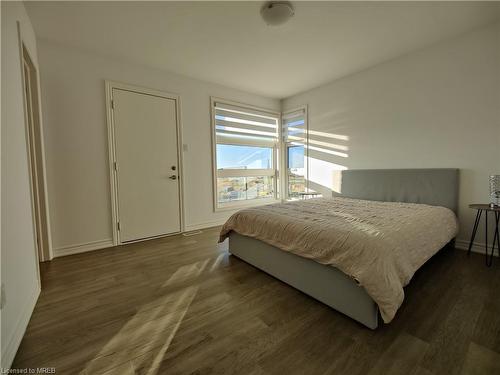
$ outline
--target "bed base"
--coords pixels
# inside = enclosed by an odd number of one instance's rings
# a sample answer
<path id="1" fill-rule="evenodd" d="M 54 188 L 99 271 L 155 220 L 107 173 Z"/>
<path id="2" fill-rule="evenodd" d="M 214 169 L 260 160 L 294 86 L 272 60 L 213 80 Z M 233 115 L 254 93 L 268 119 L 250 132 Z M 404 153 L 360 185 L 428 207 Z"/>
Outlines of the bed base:
<path id="1" fill-rule="evenodd" d="M 229 252 L 237 257 L 331 307 L 371 329 L 376 329 L 379 321 L 378 307 L 365 290 L 361 287 L 351 278 L 332 266 L 326 266 L 309 259 L 298 256 L 281 250 L 264 242 L 232 232 L 229 236 Z"/>

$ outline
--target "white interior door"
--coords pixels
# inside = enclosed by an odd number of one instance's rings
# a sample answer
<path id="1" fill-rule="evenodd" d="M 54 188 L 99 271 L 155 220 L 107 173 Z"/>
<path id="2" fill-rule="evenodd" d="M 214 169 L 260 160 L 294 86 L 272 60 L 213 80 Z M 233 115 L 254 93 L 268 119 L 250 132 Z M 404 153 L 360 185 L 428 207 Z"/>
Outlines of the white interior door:
<path id="1" fill-rule="evenodd" d="M 176 100 L 136 92 L 113 88 L 113 110 L 116 160 L 117 202 L 120 242 L 126 242 L 180 232 L 180 203 L 178 171 L 178 157 Z"/>

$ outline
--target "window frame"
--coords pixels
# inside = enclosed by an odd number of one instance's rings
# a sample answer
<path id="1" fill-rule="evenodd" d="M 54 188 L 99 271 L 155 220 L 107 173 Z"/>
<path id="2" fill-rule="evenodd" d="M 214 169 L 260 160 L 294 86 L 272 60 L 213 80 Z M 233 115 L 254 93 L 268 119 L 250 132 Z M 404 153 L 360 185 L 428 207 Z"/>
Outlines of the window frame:
<path id="1" fill-rule="evenodd" d="M 275 111 L 215 97 L 210 98 L 212 154 L 212 158 L 213 202 L 214 212 L 226 211 L 280 202 L 281 184 L 279 171 L 281 167 L 282 153 L 281 149 L 282 139 L 281 112 Z M 250 141 L 244 141 L 236 139 L 232 140 L 217 141 L 216 128 L 216 103 L 224 104 L 231 106 L 239 107 L 243 110 L 247 110 L 261 113 L 276 117 L 277 121 L 278 132 L 276 140 L 272 146 L 266 141 L 259 142 L 257 138 Z M 233 169 L 217 170 L 217 144 L 264 147 L 272 149 L 272 169 Z M 263 177 L 268 176 L 273 177 L 273 197 L 220 203 L 218 199 L 218 178 L 244 177 Z"/>
<path id="2" fill-rule="evenodd" d="M 293 146 L 292 142 L 287 140 L 283 129 L 284 119 L 285 116 L 298 112 L 303 112 L 305 134 L 304 139 L 304 153 L 306 159 L 304 163 L 305 172 L 305 189 L 310 191 L 309 169 L 309 132 L 308 109 L 308 105 L 302 105 L 281 112 L 281 117 L 280 126 L 282 157 L 281 156 L 282 163 L 281 170 L 283 171 L 281 181 L 281 188 L 283 200 L 290 200 L 291 198 L 289 194 L 289 173 L 288 147 Z"/>

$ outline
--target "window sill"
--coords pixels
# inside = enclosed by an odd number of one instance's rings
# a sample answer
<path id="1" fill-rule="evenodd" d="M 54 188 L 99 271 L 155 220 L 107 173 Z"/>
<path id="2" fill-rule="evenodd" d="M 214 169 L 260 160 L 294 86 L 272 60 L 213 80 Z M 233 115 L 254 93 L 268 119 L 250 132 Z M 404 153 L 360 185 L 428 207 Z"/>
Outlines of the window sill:
<path id="1" fill-rule="evenodd" d="M 228 203 L 221 205 L 217 206 L 214 210 L 214 212 L 234 211 L 245 208 L 249 208 L 254 207 L 266 205 L 268 204 L 279 203 L 282 201 L 279 199 L 271 198 L 273 199 L 264 199 L 256 201 L 249 203 L 248 202 L 242 203 Z"/>

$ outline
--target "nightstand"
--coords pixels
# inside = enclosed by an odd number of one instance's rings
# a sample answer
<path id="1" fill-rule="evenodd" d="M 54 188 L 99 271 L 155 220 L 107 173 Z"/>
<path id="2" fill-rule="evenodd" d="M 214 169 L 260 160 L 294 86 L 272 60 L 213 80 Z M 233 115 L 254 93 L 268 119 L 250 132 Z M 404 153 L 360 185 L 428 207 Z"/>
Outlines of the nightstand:
<path id="1" fill-rule="evenodd" d="M 484 212 L 485 222 L 485 248 L 486 264 L 489 268 L 492 263 L 495 250 L 495 245 L 497 249 L 500 258 L 500 237 L 499 233 L 500 211 L 500 206 L 491 206 L 488 204 L 472 204 L 468 206 L 473 209 L 477 210 L 474 226 L 471 235 L 471 237 L 467 254 L 470 255 L 474 239 L 475 239 L 476 233 L 481 220 L 482 213 Z M 489 255 L 488 236 L 488 215 L 491 211 L 493 213 L 496 225 L 493 238 L 493 242 L 491 250 L 491 255 Z"/>

